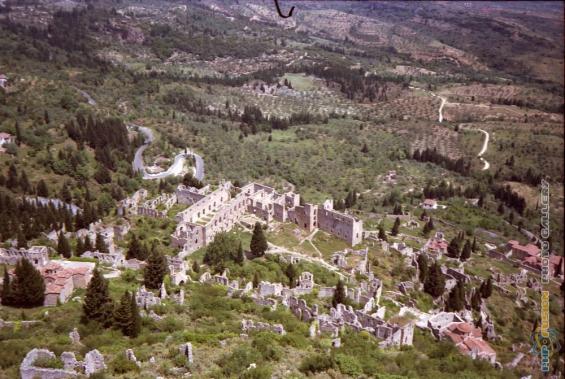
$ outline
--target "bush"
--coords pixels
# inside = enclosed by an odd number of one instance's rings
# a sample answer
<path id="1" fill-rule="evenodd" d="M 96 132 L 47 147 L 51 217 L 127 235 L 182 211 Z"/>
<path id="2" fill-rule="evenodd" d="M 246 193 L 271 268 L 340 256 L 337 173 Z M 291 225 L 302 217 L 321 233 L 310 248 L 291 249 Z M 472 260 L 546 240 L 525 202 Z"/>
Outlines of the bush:
<path id="1" fill-rule="evenodd" d="M 124 354 L 120 354 L 111 361 L 109 367 L 113 374 L 124 374 L 130 372 L 139 372 L 139 368 L 134 362 L 127 359 Z"/>
<path id="2" fill-rule="evenodd" d="M 53 358 L 41 357 L 32 362 L 35 367 L 45 368 L 58 369 L 63 369 L 64 367 L 63 362 L 57 358 Z"/>
<path id="3" fill-rule="evenodd" d="M 362 368 L 358 360 L 354 357 L 346 355 L 340 354 L 336 354 L 335 361 L 339 369 L 343 374 L 352 376 L 353 377 L 359 377 L 363 372 Z"/>
<path id="4" fill-rule="evenodd" d="M 261 354 L 256 350 L 247 346 L 240 346 L 233 351 L 231 355 L 222 357 L 219 361 L 215 362 L 222 368 L 223 374 L 227 377 L 236 376 L 244 371 L 252 363 L 259 363 L 261 360 Z"/>
<path id="5" fill-rule="evenodd" d="M 299 370 L 306 374 L 313 374 L 318 372 L 322 372 L 334 367 L 334 363 L 332 358 L 330 356 L 322 354 L 314 354 L 316 355 L 311 355 L 303 359 L 300 365 Z"/>
<path id="6" fill-rule="evenodd" d="M 245 371 L 240 377 L 240 379 L 270 379 L 272 375 L 272 371 L 270 367 L 264 366 L 259 366 L 254 369 L 248 370 Z"/>
<path id="7" fill-rule="evenodd" d="M 272 333 L 265 332 L 261 332 L 256 335 L 253 340 L 252 345 L 255 349 L 261 353 L 263 359 L 270 361 L 276 361 L 280 360 L 282 354 L 279 348 L 278 340 L 278 336 Z"/>

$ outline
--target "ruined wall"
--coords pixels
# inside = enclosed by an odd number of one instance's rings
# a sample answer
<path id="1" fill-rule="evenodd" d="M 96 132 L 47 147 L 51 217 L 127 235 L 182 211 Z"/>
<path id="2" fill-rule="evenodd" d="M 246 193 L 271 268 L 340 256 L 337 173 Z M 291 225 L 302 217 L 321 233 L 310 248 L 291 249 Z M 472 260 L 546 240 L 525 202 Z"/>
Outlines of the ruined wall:
<path id="1" fill-rule="evenodd" d="M 323 230 L 341 239 L 346 241 L 353 246 L 358 244 L 362 241 L 363 227 L 362 221 L 356 219 L 352 216 L 343 214 L 334 210 L 324 209 L 317 209 L 318 227 Z"/>

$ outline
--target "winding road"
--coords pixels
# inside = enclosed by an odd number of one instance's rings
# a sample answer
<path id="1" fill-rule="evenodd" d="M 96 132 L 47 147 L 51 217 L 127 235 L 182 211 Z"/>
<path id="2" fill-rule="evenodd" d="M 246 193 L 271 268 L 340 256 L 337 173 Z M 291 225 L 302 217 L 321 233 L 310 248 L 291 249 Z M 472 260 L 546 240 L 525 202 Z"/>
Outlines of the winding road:
<path id="1" fill-rule="evenodd" d="M 173 163 L 167 170 L 160 173 L 153 174 L 147 173 L 145 167 L 143 159 L 143 153 L 148 146 L 154 141 L 154 136 L 152 130 L 146 127 L 135 125 L 130 125 L 131 128 L 136 128 L 146 137 L 143 145 L 139 147 L 135 154 L 132 164 L 133 170 L 136 172 L 142 172 L 144 180 L 150 180 L 161 179 L 170 176 L 178 176 L 182 174 L 184 169 L 184 163 L 188 157 L 193 157 L 195 166 L 194 173 L 194 177 L 199 180 L 202 181 L 204 177 L 204 162 L 201 156 L 187 149 L 176 155 Z"/>
<path id="2" fill-rule="evenodd" d="M 431 91 L 416 87 L 412 86 L 409 86 L 410 89 L 417 90 L 421 90 L 425 92 L 429 92 L 433 97 L 437 97 L 440 98 L 441 102 L 438 112 L 438 120 L 441 124 L 443 121 L 443 109 L 445 105 L 447 102 L 447 98 L 443 97 L 432 92 Z"/>
<path id="3" fill-rule="evenodd" d="M 487 151 L 489 139 L 490 138 L 489 133 L 484 130 L 480 129 L 477 129 L 485 135 L 485 138 L 483 142 L 483 145 L 478 155 L 479 158 L 483 164 L 484 165 L 482 169 L 484 171 L 489 169 L 490 165 L 490 163 L 483 158 L 482 155 Z"/>

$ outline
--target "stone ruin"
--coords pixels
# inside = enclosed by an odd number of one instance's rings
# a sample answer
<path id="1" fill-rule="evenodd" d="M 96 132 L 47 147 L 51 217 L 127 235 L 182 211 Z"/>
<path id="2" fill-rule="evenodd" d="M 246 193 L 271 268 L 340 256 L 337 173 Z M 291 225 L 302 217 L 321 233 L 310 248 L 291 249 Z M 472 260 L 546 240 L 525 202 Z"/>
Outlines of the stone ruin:
<path id="1" fill-rule="evenodd" d="M 146 309 L 161 304 L 161 298 L 156 296 L 153 292 L 147 290 L 143 284 L 138 290 L 135 295 L 136 302 L 139 308 Z"/>
<path id="2" fill-rule="evenodd" d="M 241 323 L 243 332 L 256 331 L 254 330 L 261 331 L 269 331 L 281 335 L 287 334 L 282 324 L 272 324 L 261 322 L 254 322 L 253 320 L 249 320 L 243 319 Z"/>
<path id="3" fill-rule="evenodd" d="M 133 350 L 132 349 L 128 349 L 125 351 L 126 359 L 134 363 L 139 367 L 141 366 L 141 364 L 137 359 Z"/>
<path id="4" fill-rule="evenodd" d="M 77 378 L 85 375 L 89 377 L 93 374 L 106 369 L 103 355 L 97 350 L 89 351 L 85 356 L 84 361 L 77 361 L 74 352 L 62 352 L 61 358 L 64 368 L 60 369 L 38 367 L 34 365 L 37 360 L 42 359 L 52 360 L 57 358 L 54 353 L 46 349 L 39 349 L 35 348 L 27 353 L 20 366 L 20 375 L 22 379 L 60 379 Z"/>
<path id="5" fill-rule="evenodd" d="M 179 352 L 184 356 L 186 357 L 189 364 L 192 364 L 193 362 L 193 351 L 192 344 L 190 343 L 186 343 L 179 346 Z"/>
<path id="6" fill-rule="evenodd" d="M 80 345 L 80 335 L 77 328 L 76 327 L 69 333 L 69 337 L 70 339 L 72 344 L 76 345 Z"/>

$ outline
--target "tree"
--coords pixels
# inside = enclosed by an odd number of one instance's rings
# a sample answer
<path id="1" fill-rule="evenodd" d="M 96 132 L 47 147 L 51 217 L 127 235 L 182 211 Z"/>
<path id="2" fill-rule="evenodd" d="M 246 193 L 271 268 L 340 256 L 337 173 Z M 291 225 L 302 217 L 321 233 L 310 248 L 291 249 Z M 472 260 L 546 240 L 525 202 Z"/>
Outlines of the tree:
<path id="1" fill-rule="evenodd" d="M 153 289 L 158 289 L 160 288 L 164 278 L 168 271 L 167 261 L 164 255 L 154 246 L 150 255 L 147 261 L 147 264 L 144 270 L 144 283 L 146 287 Z"/>
<path id="2" fill-rule="evenodd" d="M 130 325 L 129 336 L 134 338 L 138 336 L 141 331 L 141 318 L 135 297 L 135 295 L 132 291 L 131 298 L 131 320 Z"/>
<path id="3" fill-rule="evenodd" d="M 94 176 L 95 180 L 100 184 L 106 184 L 111 183 L 112 180 L 110 172 L 104 165 L 99 165 L 99 166 Z"/>
<path id="4" fill-rule="evenodd" d="M 47 186 L 44 180 L 42 179 L 38 182 L 36 191 L 38 196 L 43 197 L 49 197 L 49 191 Z"/>
<path id="5" fill-rule="evenodd" d="M 332 300 L 332 305 L 334 308 L 337 307 L 337 304 L 345 304 L 346 300 L 345 286 L 344 285 L 343 281 L 340 279 L 337 284 L 335 290 Z"/>
<path id="6" fill-rule="evenodd" d="M 139 259 L 140 253 L 142 248 L 136 235 L 134 233 L 128 245 L 128 249 L 126 252 L 126 259 Z"/>
<path id="7" fill-rule="evenodd" d="M 65 202 L 70 203 L 72 200 L 72 196 L 68 186 L 66 182 L 62 187 L 59 195 L 61 199 Z"/>
<path id="8" fill-rule="evenodd" d="M 253 232 L 250 246 L 251 252 L 254 257 L 259 257 L 264 255 L 268 247 L 267 241 L 263 231 L 263 229 L 260 223 L 256 222 Z"/>
<path id="9" fill-rule="evenodd" d="M 119 303 L 114 310 L 113 315 L 113 322 L 112 326 L 117 329 L 122 331 L 123 334 L 127 336 L 130 327 L 130 323 L 132 318 L 131 310 L 131 298 L 129 293 L 127 289 L 121 298 Z"/>
<path id="10" fill-rule="evenodd" d="M 62 230 L 59 234 L 58 238 L 57 251 L 60 255 L 66 258 L 70 258 L 72 254 L 70 245 L 68 240 L 65 236 Z"/>
<path id="11" fill-rule="evenodd" d="M 421 283 L 425 283 L 427 279 L 429 270 L 428 264 L 428 260 L 427 256 L 423 253 L 422 253 L 418 256 L 417 263 L 418 261 L 419 275 L 419 280 Z"/>
<path id="12" fill-rule="evenodd" d="M 460 254 L 460 240 L 459 236 L 455 236 L 450 242 L 447 248 L 447 255 L 452 258 L 459 258 Z"/>
<path id="13" fill-rule="evenodd" d="M 17 120 L 15 124 L 16 136 L 16 143 L 19 147 L 23 141 L 22 132 L 18 121 Z"/>
<path id="14" fill-rule="evenodd" d="M 477 311 L 481 309 L 480 308 L 482 301 L 481 291 L 479 289 L 475 289 L 471 298 L 471 305 L 472 309 Z"/>
<path id="15" fill-rule="evenodd" d="M 113 305 L 112 300 L 109 295 L 108 284 L 107 280 L 103 276 L 101 272 L 96 268 L 93 273 L 93 276 L 87 288 L 83 306 L 83 314 L 80 322 L 85 323 L 89 321 L 94 321 L 99 323 L 105 327 L 109 327 L 112 323 L 112 315 Z"/>
<path id="16" fill-rule="evenodd" d="M 89 236 L 87 235 L 84 240 L 84 251 L 92 251 L 94 249 L 91 241 Z"/>
<path id="17" fill-rule="evenodd" d="M 436 261 L 430 268 L 428 276 L 426 281 L 424 284 L 424 291 L 429 294 L 433 297 L 436 298 L 440 296 L 444 293 L 445 289 L 445 278 L 438 263 Z"/>
<path id="18" fill-rule="evenodd" d="M 365 142 L 362 148 L 361 151 L 364 155 L 365 154 L 369 152 L 369 151 L 368 147 L 366 143 Z"/>
<path id="19" fill-rule="evenodd" d="M 483 281 L 480 288 L 481 296 L 486 299 L 487 298 L 488 298 L 492 295 L 493 287 L 492 281 L 492 277 L 490 277 L 485 281 L 487 282 Z"/>
<path id="20" fill-rule="evenodd" d="M 238 253 L 238 248 L 240 244 L 236 237 L 229 233 L 222 232 L 215 235 L 213 241 L 207 246 L 203 261 L 204 263 L 217 268 L 227 260 L 236 261 Z"/>
<path id="21" fill-rule="evenodd" d="M 476 252 L 478 249 L 476 238 L 475 236 L 473 239 L 473 240 L 471 248 L 472 252 Z"/>
<path id="22" fill-rule="evenodd" d="M 400 204 L 396 203 L 393 210 L 393 214 L 396 215 L 402 215 L 403 213 L 402 206 Z"/>
<path id="23" fill-rule="evenodd" d="M 237 252 L 235 258 L 235 262 L 241 265 L 243 265 L 245 258 L 243 250 L 241 241 L 240 241 Z"/>
<path id="24" fill-rule="evenodd" d="M 84 243 L 81 238 L 77 238 L 76 248 L 75 253 L 76 256 L 80 256 L 86 251 L 84 248 Z"/>
<path id="25" fill-rule="evenodd" d="M 378 237 L 380 240 L 387 241 L 387 238 L 386 233 L 382 224 L 378 226 Z"/>
<path id="26" fill-rule="evenodd" d="M 425 209 L 420 216 L 420 220 L 423 221 L 428 217 L 428 215 Z"/>
<path id="27" fill-rule="evenodd" d="M 32 188 L 27 176 L 26 172 L 22 170 L 19 181 L 19 185 L 23 193 L 30 193 Z"/>
<path id="28" fill-rule="evenodd" d="M 195 260 L 192 265 L 192 271 L 196 273 L 199 273 L 200 271 L 200 267 L 197 261 Z"/>
<path id="29" fill-rule="evenodd" d="M 460 311 L 464 308 L 465 304 L 464 293 L 464 287 L 462 282 L 458 281 L 455 287 L 453 287 L 448 296 L 446 307 L 446 312 L 456 312 Z"/>
<path id="30" fill-rule="evenodd" d="M 10 278 L 6 265 L 4 265 L 3 268 L 4 271 L 3 282 L 1 297 L 1 304 L 6 306 L 11 305 L 13 300 L 11 294 L 11 287 Z"/>
<path id="31" fill-rule="evenodd" d="M 100 233 L 96 233 L 95 249 L 102 253 L 108 254 L 109 252 L 108 247 L 103 237 Z"/>
<path id="32" fill-rule="evenodd" d="M 433 220 L 430 216 L 430 218 L 426 224 L 424 226 L 423 231 L 423 235 L 427 237 L 434 228 Z"/>
<path id="33" fill-rule="evenodd" d="M 25 236 L 25 235 L 21 229 L 19 229 L 17 235 L 17 247 L 20 248 L 26 248 L 27 246 L 27 240 Z"/>
<path id="34" fill-rule="evenodd" d="M 290 288 L 294 288 L 296 284 L 296 279 L 297 273 L 295 268 L 293 264 L 291 262 L 287 267 L 285 271 L 285 273 L 289 281 L 289 286 Z"/>
<path id="35" fill-rule="evenodd" d="M 470 258 L 472 250 L 471 244 L 469 240 L 467 240 L 461 253 L 460 259 L 461 261 L 465 261 Z"/>
<path id="36" fill-rule="evenodd" d="M 252 282 L 253 286 L 253 288 L 258 288 L 259 286 L 260 281 L 260 277 L 259 272 L 256 271 L 254 274 Z"/>
<path id="37" fill-rule="evenodd" d="M 394 224 L 391 230 L 391 235 L 393 236 L 397 236 L 399 232 L 400 224 L 400 220 L 398 216 L 395 220 Z"/>
<path id="38" fill-rule="evenodd" d="M 43 305 L 45 296 L 45 283 L 41 274 L 32 264 L 28 259 L 24 258 L 17 262 L 14 272 L 14 278 L 10 286 L 10 292 L 13 300 L 12 305 L 20 307 L 35 307 Z"/>

